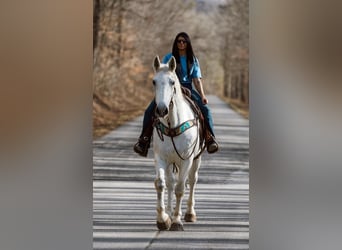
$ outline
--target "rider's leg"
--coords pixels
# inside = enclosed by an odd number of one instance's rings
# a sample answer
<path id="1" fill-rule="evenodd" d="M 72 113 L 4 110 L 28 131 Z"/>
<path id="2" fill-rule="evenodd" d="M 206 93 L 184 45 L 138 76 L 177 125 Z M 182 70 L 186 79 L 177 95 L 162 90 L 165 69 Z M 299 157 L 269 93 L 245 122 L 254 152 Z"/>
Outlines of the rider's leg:
<path id="1" fill-rule="evenodd" d="M 140 155 L 146 157 L 150 146 L 150 143 L 153 131 L 153 113 L 156 105 L 154 99 L 149 105 L 145 111 L 143 123 L 143 128 L 140 136 L 137 143 L 134 146 L 134 151 Z"/>
<path id="2" fill-rule="evenodd" d="M 192 93 L 192 98 L 200 108 L 202 113 L 204 117 L 205 129 L 204 127 L 205 133 L 205 139 L 208 153 L 215 153 L 218 149 L 218 144 L 215 138 L 213 127 L 213 121 L 212 117 L 211 112 L 208 106 L 203 104 L 202 99 L 198 93 L 193 90 Z"/>

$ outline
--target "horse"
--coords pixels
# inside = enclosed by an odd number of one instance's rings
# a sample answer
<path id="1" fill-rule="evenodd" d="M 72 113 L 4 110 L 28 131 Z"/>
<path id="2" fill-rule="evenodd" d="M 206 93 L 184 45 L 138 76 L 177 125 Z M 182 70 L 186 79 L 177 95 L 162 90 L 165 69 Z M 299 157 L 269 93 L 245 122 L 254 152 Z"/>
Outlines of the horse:
<path id="1" fill-rule="evenodd" d="M 155 113 L 156 119 L 154 123 L 153 142 L 154 159 L 156 174 L 156 178 L 154 182 L 157 195 L 157 226 L 159 230 L 184 231 L 181 219 L 182 214 L 181 207 L 186 184 L 190 186 L 187 208 L 184 218 L 185 222 L 195 222 L 197 219 L 194 207 L 195 203 L 194 194 L 195 188 L 198 178 L 198 173 L 201 162 L 201 153 L 203 149 L 200 138 L 200 125 L 199 120 L 192 108 L 189 101 L 183 96 L 180 83 L 175 72 L 176 66 L 176 61 L 173 55 L 166 64 L 162 64 L 158 56 L 155 56 L 153 63 L 153 68 L 155 73 L 153 80 L 156 108 Z M 167 187 L 168 193 L 167 206 L 165 210 L 164 199 L 164 192 Z M 173 193 L 176 198 L 176 206 L 172 212 Z"/>

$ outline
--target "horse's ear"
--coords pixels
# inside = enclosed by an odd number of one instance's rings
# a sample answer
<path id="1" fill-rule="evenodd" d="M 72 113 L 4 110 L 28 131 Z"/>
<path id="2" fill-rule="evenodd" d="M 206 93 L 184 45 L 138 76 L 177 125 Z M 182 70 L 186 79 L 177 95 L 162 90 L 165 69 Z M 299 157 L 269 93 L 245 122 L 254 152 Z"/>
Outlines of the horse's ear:
<path id="1" fill-rule="evenodd" d="M 161 65 L 160 60 L 158 54 L 154 59 L 153 63 L 153 67 L 155 72 L 160 68 L 160 63 Z"/>
<path id="2" fill-rule="evenodd" d="M 175 71 L 176 67 L 176 60 L 174 56 L 172 56 L 169 61 L 168 63 L 169 67 L 169 68 L 171 71 Z"/>

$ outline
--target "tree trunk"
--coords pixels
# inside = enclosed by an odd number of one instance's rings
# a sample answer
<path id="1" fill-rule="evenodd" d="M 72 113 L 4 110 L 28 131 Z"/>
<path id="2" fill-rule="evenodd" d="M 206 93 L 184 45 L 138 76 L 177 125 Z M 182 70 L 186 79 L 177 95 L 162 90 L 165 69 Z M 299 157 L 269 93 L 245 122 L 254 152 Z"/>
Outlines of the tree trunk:
<path id="1" fill-rule="evenodd" d="M 116 52 L 116 65 L 118 69 L 120 69 L 121 63 L 122 42 L 122 34 L 123 16 L 123 0 L 121 0 L 119 1 L 118 20 L 117 31 L 116 31 L 118 35 L 118 44 Z"/>
<path id="2" fill-rule="evenodd" d="M 94 53 L 94 49 L 97 47 L 98 39 L 99 24 L 100 14 L 100 0 L 94 0 L 93 5 L 93 51 Z"/>

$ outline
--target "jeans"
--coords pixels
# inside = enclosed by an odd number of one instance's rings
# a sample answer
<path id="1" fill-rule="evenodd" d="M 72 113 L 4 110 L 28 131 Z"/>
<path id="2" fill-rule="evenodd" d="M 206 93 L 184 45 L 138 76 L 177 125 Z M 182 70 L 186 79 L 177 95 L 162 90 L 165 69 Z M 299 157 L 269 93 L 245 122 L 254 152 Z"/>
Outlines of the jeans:
<path id="1" fill-rule="evenodd" d="M 205 122 L 208 127 L 210 133 L 214 136 L 213 127 L 213 121 L 210 109 L 209 109 L 208 105 L 204 105 L 200 96 L 196 91 L 192 90 L 191 92 L 192 96 L 192 100 L 194 100 L 199 107 L 204 117 Z M 156 106 L 155 100 L 152 100 L 151 102 L 145 111 L 144 115 L 143 124 L 143 134 L 146 129 L 151 123 L 152 116 L 154 115 L 154 111 Z"/>
<path id="2" fill-rule="evenodd" d="M 205 122 L 208 127 L 210 133 L 214 136 L 213 125 L 213 121 L 211 112 L 208 105 L 204 105 L 200 96 L 196 91 L 192 90 L 191 92 L 191 96 L 192 100 L 194 100 L 199 107 L 204 117 Z"/>

